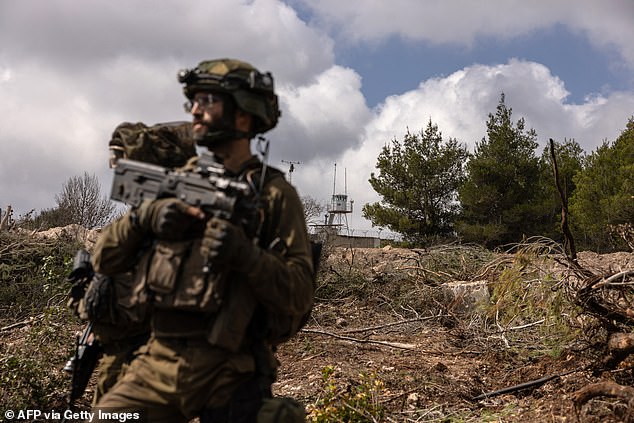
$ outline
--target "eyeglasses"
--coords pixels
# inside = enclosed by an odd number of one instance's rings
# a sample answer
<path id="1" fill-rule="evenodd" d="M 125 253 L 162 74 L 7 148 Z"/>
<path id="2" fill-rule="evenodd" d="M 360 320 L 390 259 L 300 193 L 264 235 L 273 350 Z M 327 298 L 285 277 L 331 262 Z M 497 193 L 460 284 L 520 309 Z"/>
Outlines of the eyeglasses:
<path id="1" fill-rule="evenodd" d="M 206 94 L 197 95 L 193 100 L 188 101 L 183 104 L 184 108 L 187 113 L 191 113 L 194 106 L 196 104 L 201 108 L 205 108 L 222 101 L 221 97 L 214 94 L 208 93 Z"/>

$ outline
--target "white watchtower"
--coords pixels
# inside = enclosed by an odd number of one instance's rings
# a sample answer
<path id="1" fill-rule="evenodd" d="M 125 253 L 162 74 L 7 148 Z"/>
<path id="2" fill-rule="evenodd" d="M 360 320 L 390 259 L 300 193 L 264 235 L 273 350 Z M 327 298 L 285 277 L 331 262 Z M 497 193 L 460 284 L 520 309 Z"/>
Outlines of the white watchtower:
<path id="1" fill-rule="evenodd" d="M 334 168 L 333 193 L 331 201 L 327 212 L 327 221 L 326 225 L 336 232 L 341 232 L 342 228 L 347 235 L 349 231 L 348 220 L 348 214 L 352 213 L 353 209 L 353 201 L 348 201 L 347 190 L 347 182 L 344 170 L 344 194 L 336 194 L 336 162 Z"/>

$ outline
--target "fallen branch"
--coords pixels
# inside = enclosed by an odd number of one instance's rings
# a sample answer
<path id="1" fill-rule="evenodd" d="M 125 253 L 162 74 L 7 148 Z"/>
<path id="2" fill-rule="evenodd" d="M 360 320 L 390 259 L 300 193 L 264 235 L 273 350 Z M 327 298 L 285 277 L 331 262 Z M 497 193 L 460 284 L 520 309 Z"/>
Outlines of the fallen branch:
<path id="1" fill-rule="evenodd" d="M 634 284 L 634 282 L 624 282 L 626 277 L 630 276 L 634 276 L 634 270 L 626 270 L 628 271 L 623 271 L 615 274 L 593 285 L 592 289 L 597 289 L 603 286 L 617 286 L 630 285 Z M 614 282 L 620 279 L 624 280 L 622 282 Z"/>
<path id="2" fill-rule="evenodd" d="M 508 393 L 519 391 L 524 389 L 538 387 L 552 380 L 560 378 L 562 376 L 563 376 L 579 370 L 575 370 L 570 372 L 562 374 L 557 374 L 546 376 L 541 378 L 498 390 L 485 393 L 478 396 L 472 398 L 473 401 L 477 401 L 488 398 Z"/>
<path id="3" fill-rule="evenodd" d="M 507 332 L 507 331 L 524 329 L 530 327 L 541 324 L 545 322 L 545 319 L 541 319 L 539 320 L 534 322 L 512 327 L 507 327 L 509 328 L 502 329 L 502 332 Z"/>
<path id="4" fill-rule="evenodd" d="M 573 396 L 573 403 L 578 414 L 582 407 L 589 401 L 594 398 L 603 396 L 620 399 L 628 403 L 628 407 L 630 410 L 628 413 L 629 418 L 625 421 L 631 421 L 632 403 L 634 399 L 634 388 L 626 386 L 623 386 L 611 381 L 607 381 L 589 385 L 575 392 Z"/>
<path id="5" fill-rule="evenodd" d="M 11 330 L 25 326 L 26 326 L 33 323 L 37 320 L 41 319 L 44 315 L 40 315 L 35 317 L 31 317 L 23 321 L 14 323 L 0 328 L 0 332 L 10 331 Z"/>
<path id="6" fill-rule="evenodd" d="M 329 336 L 338 339 L 359 343 L 363 343 L 380 345 L 395 348 L 410 350 L 416 349 L 417 345 L 413 344 L 409 344 L 396 342 L 382 341 L 376 340 L 360 339 L 339 335 L 334 333 L 305 328 L 300 330 L 303 332 Z"/>
<path id="7" fill-rule="evenodd" d="M 374 330 L 381 329 L 394 326 L 402 325 L 410 323 L 422 321 L 429 320 L 440 317 L 446 317 L 442 315 L 436 315 L 434 316 L 422 317 L 398 321 L 380 325 L 370 327 L 354 329 L 350 329 L 342 332 L 346 334 L 364 332 Z"/>

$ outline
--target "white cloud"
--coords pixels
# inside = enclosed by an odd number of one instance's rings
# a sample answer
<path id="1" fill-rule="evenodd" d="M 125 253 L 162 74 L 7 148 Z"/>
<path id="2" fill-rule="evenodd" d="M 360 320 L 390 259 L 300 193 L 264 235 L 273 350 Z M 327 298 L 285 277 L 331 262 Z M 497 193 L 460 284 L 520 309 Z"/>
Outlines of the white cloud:
<path id="1" fill-rule="evenodd" d="M 113 129 L 122 121 L 143 121 L 148 123 L 189 118 L 182 111 L 183 97 L 175 76 L 179 68 L 195 66 L 201 60 L 218 57 L 235 57 L 249 61 L 264 71 L 272 71 L 278 85 L 289 87 L 314 84 L 315 78 L 334 65 L 333 42 L 328 36 L 300 20 L 292 8 L 277 0 L 236 1 L 232 0 L 196 0 L 185 3 L 178 0 L 153 1 L 137 0 L 126 3 L 25 0 L 0 4 L 0 79 L 0 156 L 0 179 L 12 182 L 0 184 L 0 208 L 12 204 L 18 216 L 33 208 L 37 210 L 54 206 L 54 197 L 69 177 L 86 171 L 100 176 L 103 191 L 109 191 L 110 172 L 107 168 L 107 143 Z M 283 148 L 286 142 L 282 140 L 276 144 Z"/>
<path id="2" fill-rule="evenodd" d="M 0 59 L 4 55 L 7 60 L 18 61 L 26 54 L 37 57 L 49 67 L 74 73 L 96 68 L 107 68 L 118 56 L 132 56 L 149 63 L 163 63 L 170 58 L 181 66 L 193 66 L 201 60 L 207 58 L 239 56 L 265 70 L 270 70 L 280 79 L 295 83 L 301 83 L 329 67 L 334 60 L 333 41 L 323 33 L 306 25 L 288 5 L 276 0 L 237 1 L 233 0 L 193 0 L 185 3 L 178 0 L 164 0 L 159 3 L 149 0 L 137 0 L 126 2 L 79 2 L 72 0 L 54 0 L 43 2 L 35 0 L 24 0 L 17 2 L 0 2 L 0 38 L 6 42 L 0 47 Z M 169 69 L 174 75 L 177 70 Z"/>
<path id="3" fill-rule="evenodd" d="M 370 224 L 362 219 L 360 212 L 363 204 L 380 200 L 367 181 L 371 173 L 375 171 L 376 160 L 383 146 L 395 138 L 401 140 L 408 129 L 415 133 L 423 129 L 429 120 L 438 125 L 444 138 L 455 138 L 471 148 L 486 135 L 486 123 L 489 113 L 495 113 L 501 92 L 505 93 L 505 104 L 512 109 L 514 122 L 521 118 L 526 120 L 526 129 L 535 128 L 542 148 L 550 137 L 561 142 L 565 138 L 575 138 L 587 152 L 594 150 L 605 139 L 614 140 L 624 128 L 634 109 L 634 93 L 614 93 L 607 97 L 594 97 L 581 104 L 573 105 L 565 103 L 567 92 L 563 82 L 541 64 L 510 59 L 507 64 L 492 66 L 474 65 L 456 72 L 446 77 L 423 81 L 417 89 L 397 96 L 388 97 L 375 111 L 374 117 L 360 131 L 363 135 L 361 146 L 347 149 L 338 160 L 338 194 L 343 192 L 343 169 L 347 170 L 347 193 L 356 204 L 352 219 L 356 227 L 368 229 Z M 329 200 L 333 190 L 333 164 L 318 158 L 294 177 L 297 185 L 311 192 L 322 202 Z"/>
<path id="4" fill-rule="evenodd" d="M 283 143 L 282 148 L 287 160 L 300 160 L 305 161 L 314 157 L 335 158 L 347 149 L 358 145 L 362 135 L 359 131 L 370 118 L 371 114 L 365 103 L 361 90 L 361 78 L 354 70 L 334 66 L 315 77 L 314 81 L 306 85 L 280 87 L 280 94 L 283 112 L 279 127 L 274 138 L 279 138 Z"/>
<path id="5" fill-rule="evenodd" d="M 323 0 L 317 2 L 302 0 L 302 4 L 313 11 L 319 23 L 341 33 L 343 38 L 353 42 L 380 42 L 393 35 L 412 40 L 426 41 L 435 44 L 456 44 L 469 46 L 480 36 L 508 39 L 523 35 L 559 24 L 565 25 L 573 31 L 583 33 L 594 44 L 600 47 L 613 46 L 618 50 L 630 67 L 634 67 L 634 46 L 631 41 L 634 36 L 634 26 L 631 21 L 634 14 L 634 3 L 630 0 L 609 0 L 598 2 L 594 0 L 563 0 L 553 1 L 493 0 L 482 1 L 462 0 L 431 1 L 403 0 L 384 1 L 380 0 Z"/>

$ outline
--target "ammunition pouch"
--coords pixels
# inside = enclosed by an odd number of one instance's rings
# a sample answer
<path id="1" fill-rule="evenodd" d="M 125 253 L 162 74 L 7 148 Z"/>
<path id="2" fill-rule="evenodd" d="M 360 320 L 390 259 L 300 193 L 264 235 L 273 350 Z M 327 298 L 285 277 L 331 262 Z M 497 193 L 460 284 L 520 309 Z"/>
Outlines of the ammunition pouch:
<path id="1" fill-rule="evenodd" d="M 201 239 L 180 241 L 157 241 L 151 252 L 147 269 L 147 286 L 153 297 L 153 306 L 157 309 L 161 309 L 197 312 L 208 314 L 217 312 L 222 301 L 223 293 L 227 272 L 220 272 L 213 269 L 207 270 L 205 260 L 200 253 Z"/>
<path id="2" fill-rule="evenodd" d="M 87 288 L 83 300 L 83 308 L 85 312 L 85 317 L 89 320 L 95 322 L 103 320 L 111 322 L 116 321 L 115 312 L 112 306 L 114 296 L 112 282 L 111 278 L 102 274 L 96 273 Z"/>
<path id="3" fill-rule="evenodd" d="M 98 340 L 104 345 L 126 339 L 132 336 L 148 333 L 150 329 L 148 307 L 147 303 L 139 304 L 134 300 L 132 291 L 133 281 L 131 273 L 125 273 L 110 277 L 100 274 L 95 274 L 88 285 L 84 296 L 76 303 L 75 308 L 77 315 L 83 320 L 92 322 L 92 330 Z"/>

